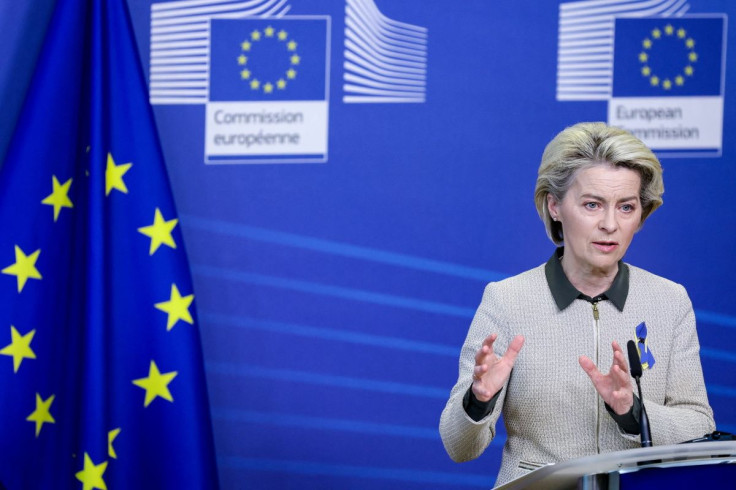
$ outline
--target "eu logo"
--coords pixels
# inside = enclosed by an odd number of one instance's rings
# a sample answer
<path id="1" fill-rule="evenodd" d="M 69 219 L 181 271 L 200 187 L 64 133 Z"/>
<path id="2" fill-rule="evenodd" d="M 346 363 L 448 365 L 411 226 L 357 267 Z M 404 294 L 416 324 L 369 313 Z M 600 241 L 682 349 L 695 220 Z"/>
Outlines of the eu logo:
<path id="1" fill-rule="evenodd" d="M 617 18 L 615 24 L 615 33 L 613 97 L 717 96 L 722 94 L 722 61 L 724 17 L 714 17 L 650 18 L 641 19 L 629 18 Z"/>
<path id="2" fill-rule="evenodd" d="M 211 24 L 210 82 L 210 101 L 252 101 L 325 100 L 326 32 L 324 19 L 297 18 L 259 19 L 212 19 Z"/>

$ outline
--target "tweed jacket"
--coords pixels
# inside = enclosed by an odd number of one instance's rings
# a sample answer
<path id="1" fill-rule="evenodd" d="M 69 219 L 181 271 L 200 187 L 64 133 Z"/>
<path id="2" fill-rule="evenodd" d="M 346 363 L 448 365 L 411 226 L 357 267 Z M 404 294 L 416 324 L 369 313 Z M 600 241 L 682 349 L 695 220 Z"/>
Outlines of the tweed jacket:
<path id="1" fill-rule="evenodd" d="M 579 356 L 586 355 L 595 362 L 602 373 L 610 371 L 613 356 L 612 341 L 616 340 L 626 353 L 626 341 L 636 339 L 635 329 L 643 320 L 648 327 L 647 343 L 656 361 L 652 369 L 644 371 L 641 382 L 654 445 L 673 444 L 701 436 L 715 429 L 713 415 L 708 402 L 699 356 L 699 345 L 691 301 L 681 285 L 629 265 L 629 293 L 622 312 L 609 301 L 598 303 L 599 317 L 595 321 L 591 303 L 578 298 L 561 312 L 557 307 L 545 276 L 545 266 L 541 265 L 514 277 L 487 285 L 461 351 L 458 378 L 440 418 L 440 432 L 445 449 L 454 461 L 461 462 L 477 458 L 496 436 L 496 421 L 502 413 L 507 435 L 496 486 L 505 483 L 543 465 L 594 454 L 640 447 L 639 436 L 624 433 L 605 409 L 605 405 L 578 362 Z M 499 334 L 493 348 L 497 355 L 503 355 L 511 339 L 518 334 L 524 335 L 525 341 L 509 378 L 490 414 L 476 423 L 463 409 L 463 396 L 472 384 L 474 357 L 486 337 L 495 332 Z"/>

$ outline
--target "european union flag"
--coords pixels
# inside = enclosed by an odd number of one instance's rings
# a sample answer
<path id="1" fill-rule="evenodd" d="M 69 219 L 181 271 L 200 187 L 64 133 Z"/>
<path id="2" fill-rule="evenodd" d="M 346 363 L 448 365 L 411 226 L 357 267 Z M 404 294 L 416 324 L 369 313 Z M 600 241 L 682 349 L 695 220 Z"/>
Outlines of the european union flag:
<path id="1" fill-rule="evenodd" d="M 615 23 L 613 86 L 613 97 L 715 96 L 722 95 L 723 55 L 725 20 L 723 16 L 712 17 L 616 18 Z"/>
<path id="2" fill-rule="evenodd" d="M 254 19 L 212 19 L 210 37 L 209 101 L 272 101 L 295 100 L 326 100 L 326 85 L 327 19 L 319 17 L 308 18 Z"/>
<path id="3" fill-rule="evenodd" d="M 19 488 L 131 489 L 136 488 L 212 488 L 217 486 L 212 434 L 193 293 L 180 231 L 124 0 L 58 0 L 23 108 L 0 173 L 0 424 L 0 487 Z"/>

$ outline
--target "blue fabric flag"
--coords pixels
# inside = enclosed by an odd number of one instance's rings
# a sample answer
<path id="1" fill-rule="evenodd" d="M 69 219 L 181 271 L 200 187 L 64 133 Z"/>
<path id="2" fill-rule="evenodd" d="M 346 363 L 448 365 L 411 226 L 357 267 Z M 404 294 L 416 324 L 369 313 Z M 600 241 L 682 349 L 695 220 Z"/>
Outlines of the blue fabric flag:
<path id="1" fill-rule="evenodd" d="M 657 97 L 712 96 L 723 95 L 723 45 L 725 20 L 723 16 L 707 17 L 651 18 L 617 18 L 615 22 L 613 89 L 613 97 Z"/>
<path id="2" fill-rule="evenodd" d="M 181 234 L 124 0 L 58 0 L 23 108 L 0 173 L 0 423 L 0 488 L 109 489 L 156 488 L 217 488 L 217 478 L 212 433 L 192 285 Z"/>

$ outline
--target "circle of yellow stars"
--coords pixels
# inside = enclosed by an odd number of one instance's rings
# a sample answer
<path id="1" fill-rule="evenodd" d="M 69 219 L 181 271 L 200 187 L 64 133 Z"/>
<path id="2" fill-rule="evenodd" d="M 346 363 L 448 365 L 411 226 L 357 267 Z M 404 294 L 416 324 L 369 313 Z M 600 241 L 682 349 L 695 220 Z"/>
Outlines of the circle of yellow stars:
<path id="1" fill-rule="evenodd" d="M 247 82 L 251 90 L 256 91 L 261 91 L 265 94 L 272 94 L 276 90 L 283 90 L 287 87 L 288 81 L 294 80 L 297 76 L 297 68 L 301 62 L 301 58 L 297 52 L 297 42 L 289 38 L 288 32 L 282 29 L 277 32 L 272 26 L 268 26 L 261 31 L 257 29 L 253 30 L 248 38 L 241 43 L 241 53 L 237 59 L 238 64 L 241 68 L 240 74 L 241 80 Z M 280 43 L 284 43 L 288 54 L 289 66 L 285 71 L 282 76 L 275 80 L 268 80 L 264 81 L 257 79 L 248 67 L 249 58 L 255 45 L 265 39 L 275 39 Z"/>
<path id="2" fill-rule="evenodd" d="M 663 29 L 657 28 L 652 29 L 649 36 L 642 40 L 642 50 L 638 56 L 639 62 L 642 64 L 641 71 L 642 76 L 648 78 L 649 82 L 652 87 L 660 87 L 665 90 L 671 90 L 675 86 L 683 86 L 687 78 L 693 76 L 694 72 L 693 64 L 698 61 L 698 55 L 695 49 L 695 40 L 687 35 L 687 31 L 681 27 L 676 29 L 672 24 L 666 24 Z M 651 57 L 651 50 L 655 43 L 664 39 L 675 37 L 682 42 L 687 52 L 687 61 L 681 72 L 677 73 L 674 77 L 669 77 L 661 78 L 656 72 L 655 74 L 649 64 Z"/>

